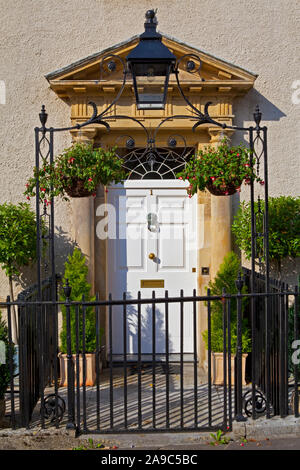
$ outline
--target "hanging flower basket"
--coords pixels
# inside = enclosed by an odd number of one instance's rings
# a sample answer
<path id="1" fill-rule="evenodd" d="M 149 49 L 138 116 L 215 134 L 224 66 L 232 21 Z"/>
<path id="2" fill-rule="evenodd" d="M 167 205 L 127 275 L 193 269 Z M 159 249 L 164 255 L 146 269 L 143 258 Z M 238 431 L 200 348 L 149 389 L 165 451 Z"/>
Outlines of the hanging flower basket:
<path id="1" fill-rule="evenodd" d="M 71 184 L 68 185 L 66 182 L 64 185 L 64 190 L 67 194 L 69 196 L 73 198 L 77 198 L 88 197 L 94 194 L 95 194 L 96 188 L 92 191 L 85 188 L 85 181 L 80 179 L 74 179 Z"/>
<path id="2" fill-rule="evenodd" d="M 190 184 L 187 191 L 190 198 L 198 191 L 205 191 L 206 189 L 212 194 L 216 196 L 228 196 L 240 191 L 240 187 L 243 182 L 250 184 L 251 180 L 263 183 L 261 179 L 256 174 L 254 169 L 255 159 L 253 156 L 251 167 L 251 151 L 241 144 L 239 146 L 229 147 L 228 141 L 225 137 L 217 148 L 207 147 L 199 151 L 199 153 L 193 156 L 187 164 L 185 170 L 177 175 L 179 179 L 184 181 L 188 180 Z"/>
<path id="3" fill-rule="evenodd" d="M 114 149 L 108 150 L 100 148 L 93 148 L 93 145 L 79 142 L 64 150 L 64 152 L 56 157 L 54 163 L 50 164 L 45 160 L 40 169 L 34 168 L 34 175 L 27 181 L 25 193 L 28 199 L 36 194 L 36 187 L 37 179 L 39 182 L 39 197 L 42 202 L 49 204 L 52 197 L 59 196 L 68 201 L 68 196 L 74 198 L 91 196 L 96 194 L 96 190 L 100 183 L 106 186 L 113 182 L 118 183 L 127 177 L 122 165 L 123 161 L 117 155 Z"/>
<path id="4" fill-rule="evenodd" d="M 208 181 L 206 185 L 206 187 L 209 191 L 212 194 L 216 196 L 226 196 L 235 194 L 240 188 L 240 187 L 242 183 L 241 181 L 238 185 L 236 182 L 230 183 L 224 186 L 220 187 L 214 185 L 213 181 Z"/>

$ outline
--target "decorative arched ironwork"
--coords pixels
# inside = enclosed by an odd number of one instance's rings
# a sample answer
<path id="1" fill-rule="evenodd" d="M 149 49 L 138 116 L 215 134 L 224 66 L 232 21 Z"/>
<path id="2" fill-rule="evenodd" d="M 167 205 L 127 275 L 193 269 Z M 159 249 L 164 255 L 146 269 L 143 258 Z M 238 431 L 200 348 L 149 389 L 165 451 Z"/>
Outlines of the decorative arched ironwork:
<path id="1" fill-rule="evenodd" d="M 123 166 L 128 173 L 127 180 L 154 179 L 152 180 L 163 179 L 176 179 L 176 174 L 184 169 L 189 159 L 194 152 L 194 147 L 185 148 L 172 148 L 168 147 L 162 148 L 149 148 L 134 148 L 130 151 L 121 148 L 116 150 L 121 159 L 122 158 L 124 162 Z"/>

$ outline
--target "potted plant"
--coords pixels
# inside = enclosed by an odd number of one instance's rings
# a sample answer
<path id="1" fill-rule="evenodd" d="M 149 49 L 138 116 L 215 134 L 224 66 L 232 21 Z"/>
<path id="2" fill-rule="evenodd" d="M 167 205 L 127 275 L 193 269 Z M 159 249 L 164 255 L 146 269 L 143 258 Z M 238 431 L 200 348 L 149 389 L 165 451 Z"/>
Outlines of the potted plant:
<path id="1" fill-rule="evenodd" d="M 198 190 L 203 191 L 207 188 L 213 195 L 220 196 L 224 196 L 231 195 L 240 190 L 241 183 L 250 184 L 252 179 L 258 181 L 263 185 L 263 181 L 255 174 L 254 168 L 255 158 L 253 158 L 253 167 L 251 167 L 250 161 L 251 151 L 241 144 L 234 147 L 230 147 L 225 137 L 217 148 L 209 146 L 202 149 L 190 159 L 185 168 L 181 173 L 177 174 L 177 177 L 182 180 L 189 180 L 190 186 L 186 189 L 191 198 Z"/>
<path id="2" fill-rule="evenodd" d="M 219 301 L 211 301 L 211 334 L 212 368 L 213 375 L 212 382 L 216 385 L 223 385 L 223 360 L 224 356 L 223 351 L 223 305 L 221 300 Z M 234 252 L 229 252 L 224 258 L 223 262 L 220 267 L 213 282 L 209 282 L 210 294 L 213 296 L 220 296 L 225 288 L 227 293 L 236 294 L 237 290 L 235 283 L 239 272 L 240 266 L 239 259 Z M 237 344 L 237 308 L 235 299 L 231 299 L 231 321 L 230 325 L 231 329 L 231 351 L 232 355 L 231 370 L 231 383 L 234 384 L 234 363 Z M 245 386 L 245 367 L 247 354 L 251 349 L 251 345 L 250 330 L 247 323 L 247 319 L 242 319 L 242 359 L 243 383 Z M 208 331 L 203 331 L 203 338 L 208 350 Z M 243 297 L 242 304 L 242 310 L 246 306 L 247 299 Z M 248 292 L 246 286 L 243 286 L 242 293 Z M 228 342 L 227 344 L 227 352 L 228 350 Z"/>
<path id="3" fill-rule="evenodd" d="M 6 323 L 2 320 L 2 316 L 0 311 L 0 344 L 1 350 L 0 359 L 0 427 L 4 425 L 5 413 L 5 394 L 10 382 L 10 368 L 9 364 L 10 358 L 10 353 L 13 359 L 15 354 L 15 349 L 14 345 L 9 343 L 9 339 L 8 330 Z M 13 363 L 13 372 L 15 368 L 15 363 Z"/>
<path id="4" fill-rule="evenodd" d="M 122 166 L 123 162 L 116 154 L 114 149 L 108 150 L 101 148 L 93 148 L 92 143 L 83 143 L 79 142 L 66 149 L 59 155 L 55 158 L 54 163 L 50 164 L 45 159 L 42 166 L 39 170 L 35 167 L 33 176 L 27 181 L 25 194 L 29 200 L 31 196 L 35 196 L 36 188 L 36 180 L 39 179 L 39 197 L 42 202 L 49 204 L 52 197 L 60 196 L 67 201 L 69 197 L 87 197 L 95 194 L 97 188 L 100 183 L 107 187 L 114 180 L 117 184 L 124 179 L 126 174 Z"/>
<path id="5" fill-rule="evenodd" d="M 81 301 L 84 294 L 85 301 L 94 301 L 95 297 L 90 296 L 91 285 L 87 281 L 88 268 L 85 257 L 78 248 L 75 248 L 65 264 L 65 271 L 63 281 L 65 285 L 67 278 L 71 289 L 70 301 Z M 94 307 L 87 307 L 85 311 L 85 340 L 86 374 L 86 385 L 91 386 L 95 384 L 96 378 L 96 320 Z M 79 352 L 79 368 L 80 386 L 83 382 L 83 308 L 79 305 L 79 320 L 78 325 L 79 333 L 78 352 L 76 346 L 76 310 L 73 305 L 70 310 L 71 347 L 75 369 L 75 383 L 76 381 L 76 353 Z M 67 336 L 66 313 L 66 307 L 62 306 L 63 321 L 60 336 L 60 369 L 61 377 L 60 386 L 67 386 Z M 60 300 L 65 302 L 66 298 L 63 289 L 60 294 Z M 99 336 L 101 340 L 104 330 L 100 327 Z M 100 360 L 99 367 L 101 371 L 102 364 Z"/>

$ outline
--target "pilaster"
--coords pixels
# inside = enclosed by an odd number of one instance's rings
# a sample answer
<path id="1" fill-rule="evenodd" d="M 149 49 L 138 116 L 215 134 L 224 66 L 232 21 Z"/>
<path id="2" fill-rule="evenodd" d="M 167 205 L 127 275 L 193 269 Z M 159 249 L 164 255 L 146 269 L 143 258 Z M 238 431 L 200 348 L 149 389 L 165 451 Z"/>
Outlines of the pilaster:
<path id="1" fill-rule="evenodd" d="M 232 204 L 231 200 L 231 196 L 217 196 L 211 195 L 211 279 L 214 279 L 221 263 L 223 260 L 225 255 L 230 251 L 232 246 L 231 239 L 231 208 Z M 210 136 L 210 145 L 214 147 L 218 147 L 225 136 L 230 138 L 234 131 L 232 130 L 225 130 L 221 128 L 209 128 L 208 132 Z"/>
<path id="2" fill-rule="evenodd" d="M 89 270 L 88 275 L 88 280 L 91 284 L 93 294 L 95 291 L 95 232 L 94 199 L 91 195 L 90 197 L 74 198 L 71 199 L 72 216 L 72 223 L 73 237 L 78 246 L 86 257 Z M 73 142 L 78 142 L 93 143 L 97 132 L 97 127 L 87 127 L 80 130 L 72 131 L 72 138 Z"/>

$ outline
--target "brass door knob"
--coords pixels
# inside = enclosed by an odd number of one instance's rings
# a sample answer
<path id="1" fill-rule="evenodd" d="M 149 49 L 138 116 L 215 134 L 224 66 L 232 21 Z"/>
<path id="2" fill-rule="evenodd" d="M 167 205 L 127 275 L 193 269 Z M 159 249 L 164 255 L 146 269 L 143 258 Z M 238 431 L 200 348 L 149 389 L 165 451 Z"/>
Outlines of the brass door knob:
<path id="1" fill-rule="evenodd" d="M 150 253 L 149 255 L 149 259 L 151 259 L 151 260 L 155 258 L 155 254 L 154 253 Z"/>

